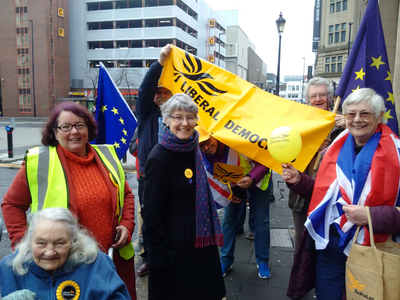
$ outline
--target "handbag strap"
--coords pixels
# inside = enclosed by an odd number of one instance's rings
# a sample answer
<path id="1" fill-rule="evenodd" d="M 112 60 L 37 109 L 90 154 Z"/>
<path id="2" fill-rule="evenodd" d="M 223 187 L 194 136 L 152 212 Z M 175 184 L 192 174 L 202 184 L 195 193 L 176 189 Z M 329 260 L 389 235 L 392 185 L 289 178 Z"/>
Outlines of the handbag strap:
<path id="1" fill-rule="evenodd" d="M 372 248 L 376 249 L 376 248 L 373 235 L 373 231 L 372 222 L 370 214 L 369 207 L 366 206 L 365 208 L 368 221 L 369 230 L 370 238 L 370 243 Z M 358 237 L 361 226 L 357 226 L 357 228 L 355 234 L 353 238 L 353 244 L 354 244 Z"/>

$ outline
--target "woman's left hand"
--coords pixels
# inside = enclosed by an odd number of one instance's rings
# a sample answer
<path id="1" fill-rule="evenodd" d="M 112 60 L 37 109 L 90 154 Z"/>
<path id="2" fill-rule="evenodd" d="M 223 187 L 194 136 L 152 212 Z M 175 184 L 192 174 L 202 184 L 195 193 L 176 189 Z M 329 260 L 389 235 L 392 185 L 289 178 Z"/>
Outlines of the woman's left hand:
<path id="1" fill-rule="evenodd" d="M 121 225 L 120 225 L 116 227 L 117 232 L 118 231 L 120 231 L 120 236 L 118 240 L 119 241 L 114 241 L 115 243 L 111 246 L 116 249 L 120 249 L 124 247 L 127 243 L 127 239 L 129 238 L 128 230 L 125 226 Z"/>
<path id="2" fill-rule="evenodd" d="M 360 205 L 345 205 L 347 206 L 343 206 L 343 210 L 345 213 L 347 219 L 352 223 L 359 226 L 363 226 L 368 224 L 368 221 L 365 207 Z"/>

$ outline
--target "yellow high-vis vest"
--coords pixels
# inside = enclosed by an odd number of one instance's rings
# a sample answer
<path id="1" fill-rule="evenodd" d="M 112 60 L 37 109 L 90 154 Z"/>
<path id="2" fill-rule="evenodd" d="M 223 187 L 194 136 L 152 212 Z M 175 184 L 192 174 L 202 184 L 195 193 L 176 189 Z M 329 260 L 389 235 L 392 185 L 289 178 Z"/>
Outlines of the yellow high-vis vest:
<path id="1" fill-rule="evenodd" d="M 69 209 L 69 191 L 68 184 L 65 172 L 57 153 L 56 147 L 52 146 L 40 146 L 28 150 L 25 155 L 25 166 L 28 185 L 32 199 L 31 208 L 32 213 L 51 207 L 63 207 Z M 117 200 L 116 215 L 118 215 L 118 223 L 121 219 L 124 203 L 125 179 L 125 173 L 113 145 L 92 145 L 103 164 L 109 172 L 110 178 L 112 182 L 117 189 Z M 134 256 L 134 251 L 132 243 L 119 250 L 121 257 L 127 260 Z"/>

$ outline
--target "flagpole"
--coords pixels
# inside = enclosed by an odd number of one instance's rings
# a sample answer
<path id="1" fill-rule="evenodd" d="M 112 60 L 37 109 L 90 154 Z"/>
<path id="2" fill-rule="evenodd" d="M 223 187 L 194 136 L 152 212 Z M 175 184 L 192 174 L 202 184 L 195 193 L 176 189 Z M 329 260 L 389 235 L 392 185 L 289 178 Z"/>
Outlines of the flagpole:
<path id="1" fill-rule="evenodd" d="M 321 159 L 321 155 L 319 152 L 318 155 L 316 159 L 315 163 L 313 167 L 313 169 L 315 172 L 318 168 Z M 339 96 L 337 96 L 335 103 L 334 110 L 333 108 L 333 113 L 336 113 L 339 107 L 339 105 L 341 101 L 341 97 Z"/>

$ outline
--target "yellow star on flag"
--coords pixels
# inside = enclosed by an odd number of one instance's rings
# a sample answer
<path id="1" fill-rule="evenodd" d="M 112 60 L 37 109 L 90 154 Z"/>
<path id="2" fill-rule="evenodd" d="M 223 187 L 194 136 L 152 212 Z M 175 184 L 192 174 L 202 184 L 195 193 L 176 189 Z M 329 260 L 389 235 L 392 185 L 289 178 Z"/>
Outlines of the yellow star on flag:
<path id="1" fill-rule="evenodd" d="M 122 137 L 120 140 L 121 140 L 123 144 L 126 144 L 126 139 Z"/>
<path id="2" fill-rule="evenodd" d="M 390 80 L 391 84 L 392 82 L 391 74 L 388 70 L 387 72 L 388 76 L 385 80 L 386 82 L 386 80 Z"/>
<path id="3" fill-rule="evenodd" d="M 388 92 L 389 97 L 385 100 L 387 101 L 391 101 L 394 106 L 394 95 L 392 93 Z"/>
<path id="4" fill-rule="evenodd" d="M 104 113 L 105 110 L 109 110 L 107 109 L 107 105 L 103 105 L 105 106 L 102 106 L 101 111 Z"/>
<path id="5" fill-rule="evenodd" d="M 379 66 L 385 64 L 385 63 L 381 61 L 382 56 L 378 57 L 380 58 L 376 58 L 372 57 L 373 63 L 370 65 L 371 67 L 374 66 L 378 69 L 376 70 L 379 70 Z"/>
<path id="6" fill-rule="evenodd" d="M 385 118 L 383 119 L 389 120 L 387 119 L 394 118 L 390 115 L 391 109 L 385 113 L 383 117 Z"/>
<path id="7" fill-rule="evenodd" d="M 114 115 L 118 114 L 118 108 L 117 110 L 114 106 L 112 110 L 111 110 L 114 114 Z"/>
<path id="8" fill-rule="evenodd" d="M 124 125 L 124 121 L 121 116 L 119 120 L 122 125 Z"/>
<path id="9" fill-rule="evenodd" d="M 358 76 L 356 76 L 355 80 L 359 79 L 363 80 L 363 78 L 366 73 L 364 71 L 363 73 L 363 68 L 360 68 L 362 69 L 358 72 L 356 72 L 354 73 Z"/>
<path id="10" fill-rule="evenodd" d="M 116 142 L 113 144 L 116 148 L 120 148 L 120 144 Z"/>
<path id="11" fill-rule="evenodd" d="M 361 87 L 357 86 L 357 88 L 351 91 L 353 92 L 359 89 Z"/>
<path id="12" fill-rule="evenodd" d="M 122 130 L 124 135 L 127 136 L 127 131 L 124 129 Z"/>

